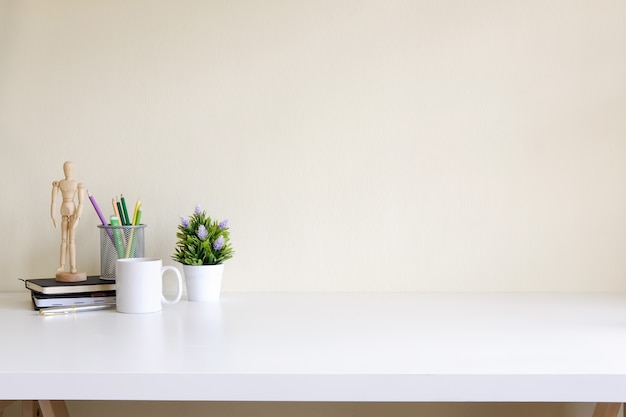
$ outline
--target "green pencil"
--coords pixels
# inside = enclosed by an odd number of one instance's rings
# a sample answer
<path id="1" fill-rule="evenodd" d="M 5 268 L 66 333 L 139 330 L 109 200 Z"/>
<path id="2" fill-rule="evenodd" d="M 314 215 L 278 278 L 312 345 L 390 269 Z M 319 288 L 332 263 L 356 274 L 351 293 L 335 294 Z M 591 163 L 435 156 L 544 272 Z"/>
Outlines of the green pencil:
<path id="1" fill-rule="evenodd" d="M 114 242 L 118 257 L 118 259 L 124 258 L 124 247 L 122 235 L 122 231 L 117 227 L 113 227 Z M 116 216 L 112 215 L 110 218 L 110 226 L 119 226 L 120 224 L 119 220 Z"/>
<path id="2" fill-rule="evenodd" d="M 125 200 L 122 194 L 120 194 L 120 198 L 123 211 L 124 223 L 122 224 L 127 225 L 131 225 L 130 220 L 128 214 L 127 207 L 125 201 Z"/>
<path id="3" fill-rule="evenodd" d="M 122 206 L 120 202 L 118 201 L 116 201 L 117 210 L 119 215 L 119 219 L 120 225 L 126 225 L 126 222 L 124 218 L 124 214 Z"/>

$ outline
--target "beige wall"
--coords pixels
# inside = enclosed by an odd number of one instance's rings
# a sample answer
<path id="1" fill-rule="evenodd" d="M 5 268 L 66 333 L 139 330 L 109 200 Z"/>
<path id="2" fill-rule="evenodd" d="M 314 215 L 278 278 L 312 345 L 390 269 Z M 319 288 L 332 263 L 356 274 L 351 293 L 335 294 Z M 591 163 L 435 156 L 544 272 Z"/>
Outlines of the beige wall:
<path id="1" fill-rule="evenodd" d="M 148 254 L 170 261 L 179 215 L 191 213 L 197 201 L 218 218 L 230 218 L 236 257 L 226 265 L 225 291 L 626 291 L 626 111 L 626 4 L 622 1 L 355 1 L 154 1 L 0 0 L 0 231 L 1 291 L 23 290 L 17 278 L 51 276 L 57 266 L 59 235 L 49 220 L 51 181 L 62 177 L 61 164 L 69 158 L 77 164 L 77 176 L 96 197 L 108 215 L 110 199 L 117 194 L 143 199 Z M 99 273 L 98 219 L 88 204 L 79 226 L 79 267 L 89 273 Z"/>
<path id="2" fill-rule="evenodd" d="M 77 175 L 109 214 L 110 198 L 123 192 L 131 201 L 143 197 L 149 254 L 170 260 L 179 215 L 190 213 L 197 201 L 218 218 L 230 217 L 236 256 L 226 267 L 227 291 L 543 291 L 626 290 L 626 53 L 625 5 L 623 1 L 573 2 L 361 1 L 89 1 L 0 0 L 0 55 L 1 218 L 2 290 L 20 290 L 17 277 L 48 276 L 56 269 L 59 236 L 48 219 L 51 181 L 62 177 L 61 165 L 67 158 L 76 162 Z M 97 216 L 87 205 L 79 231 L 79 266 L 91 274 L 99 271 Z"/>

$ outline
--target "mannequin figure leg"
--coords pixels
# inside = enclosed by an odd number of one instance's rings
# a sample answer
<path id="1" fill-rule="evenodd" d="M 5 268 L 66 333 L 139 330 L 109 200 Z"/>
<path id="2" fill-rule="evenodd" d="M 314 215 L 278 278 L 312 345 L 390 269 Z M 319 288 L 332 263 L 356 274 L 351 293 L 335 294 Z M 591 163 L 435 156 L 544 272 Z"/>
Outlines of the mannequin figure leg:
<path id="1" fill-rule="evenodd" d="M 76 256 L 75 235 L 74 220 L 73 215 L 70 220 L 68 228 L 69 232 L 69 247 L 70 269 L 70 273 L 77 273 L 76 262 Z"/>
<path id="2" fill-rule="evenodd" d="M 67 250 L 68 228 L 68 217 L 63 215 L 61 229 L 62 233 L 62 237 L 60 251 L 60 259 L 58 271 L 64 271 L 65 267 L 65 261 L 67 254 Z"/>

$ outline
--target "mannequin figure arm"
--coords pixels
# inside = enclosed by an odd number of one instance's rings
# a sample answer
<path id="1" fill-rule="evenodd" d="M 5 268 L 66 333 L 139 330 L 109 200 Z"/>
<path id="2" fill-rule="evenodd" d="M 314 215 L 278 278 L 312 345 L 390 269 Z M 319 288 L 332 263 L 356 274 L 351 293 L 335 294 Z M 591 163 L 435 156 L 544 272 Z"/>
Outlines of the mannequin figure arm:
<path id="1" fill-rule="evenodd" d="M 55 180 L 52 184 L 51 206 L 50 207 L 50 216 L 52 220 L 55 230 L 57 226 L 56 221 L 55 213 L 56 209 L 56 200 L 59 190 L 59 182 Z"/>
<path id="2" fill-rule="evenodd" d="M 79 183 L 77 187 L 78 201 L 78 203 L 76 211 L 74 216 L 74 220 L 72 226 L 72 228 L 76 228 L 77 225 L 82 214 L 84 201 L 84 187 L 82 183 Z"/>

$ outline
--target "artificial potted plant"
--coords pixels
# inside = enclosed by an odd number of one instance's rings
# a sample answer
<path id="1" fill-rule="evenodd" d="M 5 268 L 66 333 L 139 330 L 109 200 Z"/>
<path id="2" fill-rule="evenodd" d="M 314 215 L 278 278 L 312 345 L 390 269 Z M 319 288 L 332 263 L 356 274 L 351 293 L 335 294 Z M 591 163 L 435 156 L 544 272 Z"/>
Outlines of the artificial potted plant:
<path id="1" fill-rule="evenodd" d="M 172 259 L 182 264 L 187 288 L 187 293 L 189 301 L 205 301 L 218 300 L 220 296 L 224 262 L 232 257 L 234 252 L 230 243 L 229 220 L 218 221 L 212 219 L 197 203 L 194 213 L 188 217 L 181 216 L 176 235 L 178 239 Z"/>

